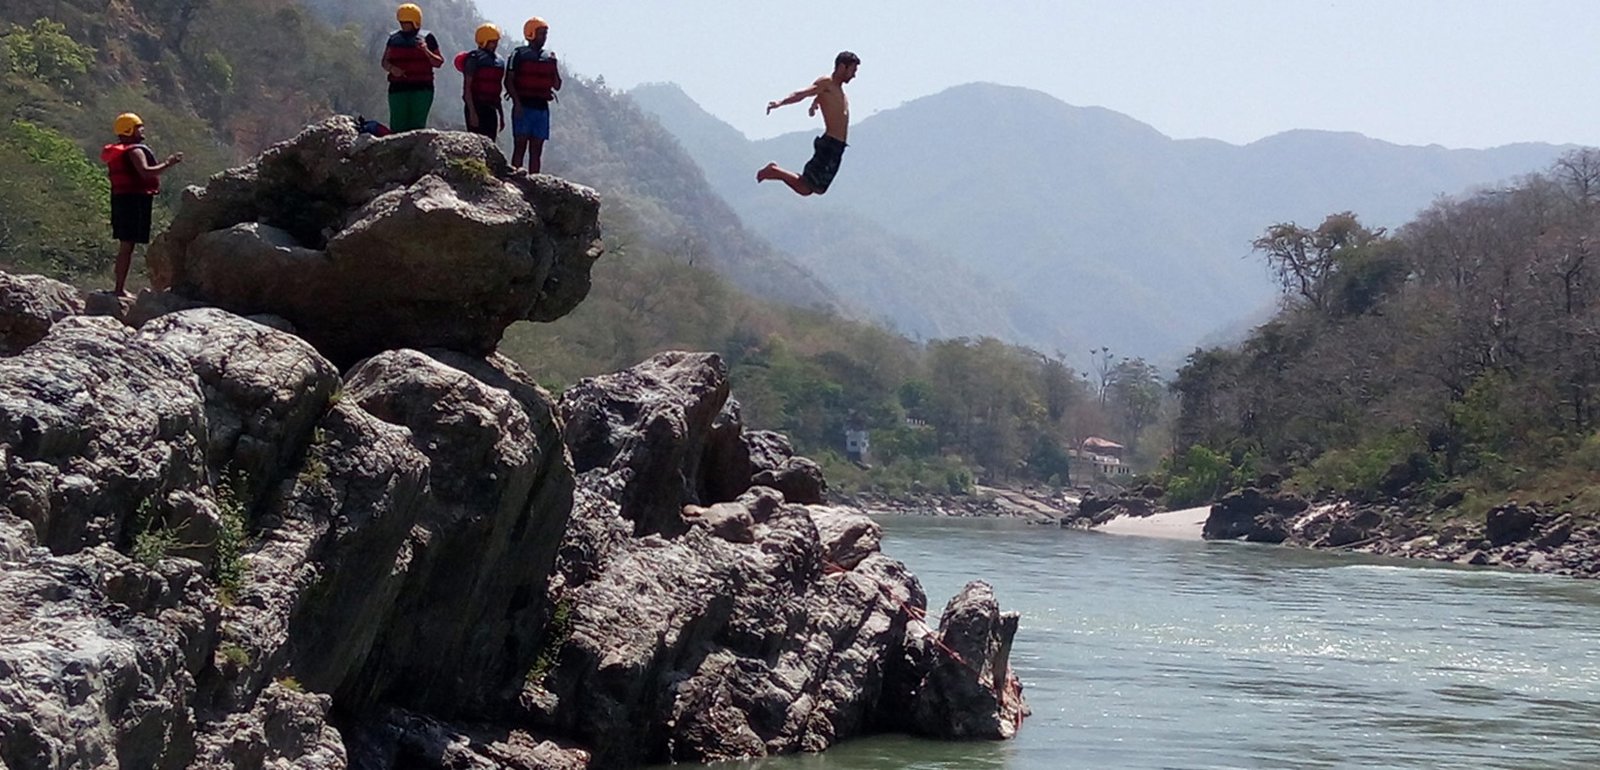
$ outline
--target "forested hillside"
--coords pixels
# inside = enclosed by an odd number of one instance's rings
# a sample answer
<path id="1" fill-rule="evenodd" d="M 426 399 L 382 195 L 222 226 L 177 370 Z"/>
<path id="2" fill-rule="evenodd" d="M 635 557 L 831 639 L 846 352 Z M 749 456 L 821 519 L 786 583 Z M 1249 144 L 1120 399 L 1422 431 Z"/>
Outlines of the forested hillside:
<path id="1" fill-rule="evenodd" d="M 1285 223 L 1268 228 L 1254 243 L 1284 290 L 1285 309 L 1238 347 L 1196 351 L 1174 385 L 1182 401 L 1174 479 L 1198 499 L 1273 472 L 1297 489 L 1373 499 L 1397 497 L 1473 514 L 1508 498 L 1541 501 L 1591 514 L 1600 509 L 1592 480 L 1600 465 L 1600 292 L 1594 251 L 1600 235 L 1600 151 L 1582 150 L 1567 154 L 1547 170 L 1502 189 L 1439 201 L 1393 233 L 1364 225 L 1353 213 L 1334 214 L 1314 229 Z"/>
<path id="2" fill-rule="evenodd" d="M 292 0 L 158 0 L 136 3 L 89 0 L 10 0 L 0 7 L 0 178 L 0 258 L 8 268 L 85 279 L 105 271 L 110 261 L 105 169 L 97 160 L 100 146 L 113 140 L 110 120 L 121 111 L 136 111 L 146 120 L 149 142 L 161 152 L 183 151 L 187 161 L 169 174 L 157 206 L 159 221 L 184 185 L 197 181 L 296 131 L 307 122 L 334 112 L 377 114 L 383 98 L 375 79 L 358 76 L 373 69 L 354 31 L 335 31 Z"/>
<path id="3" fill-rule="evenodd" d="M 1167 444 L 1152 428 L 1162 393 L 1153 369 L 1137 361 L 1106 364 L 1093 383 L 1053 357 L 985 338 L 916 343 L 883 328 L 836 317 L 831 293 L 744 226 L 674 139 L 628 99 L 595 82 L 571 75 L 556 107 L 555 135 L 547 153 L 547 169 L 601 190 L 609 253 L 596 268 L 594 294 L 576 314 L 556 324 L 517 327 L 504 348 L 553 388 L 562 388 L 579 377 L 626 367 L 666 347 L 717 350 L 728 358 L 751 425 L 788 431 L 800 449 L 830 462 L 836 483 L 898 490 L 963 488 L 975 477 L 1066 481 L 1065 450 L 1087 434 L 1107 434 L 1136 445 L 1149 461 Z M 169 175 L 158 203 L 158 221 L 168 215 L 182 187 L 235 163 L 330 113 L 384 114 L 382 76 L 373 62 L 394 10 L 386 0 L 299 3 L 282 0 L 158 0 L 148 3 L 22 0 L 0 7 L 0 170 L 9 183 L 0 190 L 0 268 L 42 273 L 103 289 L 112 251 L 106 220 L 107 182 L 97 156 L 114 114 L 131 109 L 146 118 L 150 143 L 160 152 L 184 151 L 187 160 Z M 477 15 L 471 2 L 430 3 L 426 24 L 449 50 L 467 39 Z M 853 418 L 874 429 L 876 468 L 869 474 L 837 459 L 844 424 Z M 446 98 L 434 110 L 435 126 L 459 123 Z"/>

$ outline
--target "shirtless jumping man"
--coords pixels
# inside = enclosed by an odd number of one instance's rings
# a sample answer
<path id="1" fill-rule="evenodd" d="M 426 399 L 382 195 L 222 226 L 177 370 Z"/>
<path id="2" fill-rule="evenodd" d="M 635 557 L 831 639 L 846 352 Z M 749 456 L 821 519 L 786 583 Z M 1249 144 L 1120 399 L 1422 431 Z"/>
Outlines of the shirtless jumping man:
<path id="1" fill-rule="evenodd" d="M 780 101 L 768 102 L 767 113 L 779 107 L 812 99 L 808 114 L 814 117 L 819 109 L 823 112 L 825 132 L 814 140 L 814 155 L 799 175 L 770 163 L 757 172 L 756 181 L 781 180 L 801 196 L 826 193 L 838 170 L 846 144 L 849 121 L 849 103 L 842 87 L 855 78 L 860 61 L 856 54 L 846 51 L 838 54 L 832 74 L 816 80 L 813 86 L 793 93 Z"/>

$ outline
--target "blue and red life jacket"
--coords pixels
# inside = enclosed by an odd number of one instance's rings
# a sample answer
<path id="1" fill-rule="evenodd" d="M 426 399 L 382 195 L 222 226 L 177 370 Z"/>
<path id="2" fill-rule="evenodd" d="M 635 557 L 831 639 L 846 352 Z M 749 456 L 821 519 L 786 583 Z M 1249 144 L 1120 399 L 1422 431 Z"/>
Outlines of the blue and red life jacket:
<path id="1" fill-rule="evenodd" d="M 153 151 L 142 143 L 118 143 L 104 145 L 100 159 L 107 165 L 111 186 L 111 191 L 113 195 L 133 194 L 154 195 L 160 192 L 160 179 L 158 175 L 141 173 L 134 163 L 132 152 L 144 152 L 151 165 L 155 163 Z"/>
<path id="2" fill-rule="evenodd" d="M 534 49 L 528 45 L 518 48 L 512 55 L 510 65 L 512 72 L 512 94 L 521 101 L 534 100 L 547 102 L 553 99 L 556 86 L 559 81 L 559 72 L 556 57 L 552 52 Z"/>
<path id="3" fill-rule="evenodd" d="M 473 101 L 480 103 L 495 103 L 500 101 L 504 81 L 505 63 L 493 52 L 481 48 L 468 52 L 464 66 L 464 71 L 469 73 L 468 90 Z"/>
<path id="4" fill-rule="evenodd" d="M 418 44 L 425 34 L 420 31 L 408 32 L 402 30 L 391 34 L 386 45 L 387 61 L 401 70 L 402 74 L 398 76 L 391 73 L 388 77 L 389 84 L 419 89 L 432 87 L 434 80 L 434 64 L 427 50 Z"/>

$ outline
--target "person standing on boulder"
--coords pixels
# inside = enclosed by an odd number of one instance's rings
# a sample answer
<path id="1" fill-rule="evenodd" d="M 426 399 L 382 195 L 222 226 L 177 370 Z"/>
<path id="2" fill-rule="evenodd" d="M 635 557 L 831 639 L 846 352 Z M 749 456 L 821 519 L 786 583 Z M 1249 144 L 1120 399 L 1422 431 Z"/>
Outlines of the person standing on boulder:
<path id="1" fill-rule="evenodd" d="M 103 146 L 101 158 L 109 170 L 111 193 L 111 224 L 113 237 L 120 242 L 115 264 L 115 294 L 126 294 L 125 284 L 136 245 L 150 243 L 153 201 L 160 190 L 160 176 L 183 159 L 182 153 L 174 153 L 158 164 L 154 152 L 144 143 L 143 120 L 136 114 L 129 112 L 116 116 L 113 127 L 118 141 Z"/>
<path id="2" fill-rule="evenodd" d="M 813 141 L 814 155 L 799 174 L 783 169 L 774 161 L 756 172 L 757 183 L 769 180 L 780 180 L 801 196 L 826 193 L 838 170 L 846 144 L 849 121 L 849 103 L 842 87 L 853 80 L 860 63 L 860 58 L 849 50 L 836 55 L 834 69 L 831 75 L 817 79 L 811 87 L 793 93 L 779 101 L 768 102 L 767 114 L 779 107 L 812 99 L 808 114 L 813 117 L 821 109 L 826 130 Z"/>
<path id="3" fill-rule="evenodd" d="M 420 7 L 410 2 L 398 7 L 396 15 L 400 28 L 388 38 L 381 63 L 388 76 L 389 90 L 390 130 L 396 132 L 420 129 L 426 126 L 434 97 L 434 70 L 445 63 L 433 34 L 421 30 L 422 14 Z"/>
<path id="4" fill-rule="evenodd" d="M 545 49 L 549 26 L 541 17 L 532 17 L 525 23 L 524 32 L 527 44 L 516 49 L 509 58 L 506 70 L 506 89 L 513 101 L 512 119 L 514 144 L 511 166 L 521 167 L 526 153 L 528 173 L 540 173 L 542 165 L 542 148 L 550 136 L 550 103 L 562 85 L 558 64 L 554 53 Z"/>
<path id="5" fill-rule="evenodd" d="M 476 29 L 475 38 L 478 48 L 465 56 L 462 67 L 464 75 L 462 95 L 465 107 L 466 126 L 468 131 L 485 136 L 494 141 L 505 124 L 502 100 L 502 85 L 505 75 L 505 63 L 496 53 L 501 34 L 495 25 L 486 23 Z"/>

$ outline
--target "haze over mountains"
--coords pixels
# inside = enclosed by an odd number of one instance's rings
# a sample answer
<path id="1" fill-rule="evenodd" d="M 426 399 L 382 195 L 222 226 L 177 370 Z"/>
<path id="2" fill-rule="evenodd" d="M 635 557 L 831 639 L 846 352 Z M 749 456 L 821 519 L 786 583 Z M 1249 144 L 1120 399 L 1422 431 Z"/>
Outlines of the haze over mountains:
<path id="1" fill-rule="evenodd" d="M 1174 364 L 1204 338 L 1262 315 L 1277 293 L 1250 242 L 1272 223 L 1288 220 L 1315 227 L 1329 213 L 1352 209 L 1370 226 L 1399 227 L 1436 198 L 1494 184 L 1546 167 L 1570 146 L 1520 144 L 1485 150 L 1400 146 L 1350 133 L 1291 131 L 1242 146 L 1206 139 L 1177 141 L 1125 115 L 1099 108 L 1071 106 L 1039 91 L 974 82 L 856 120 L 840 176 L 825 198 L 799 198 L 778 184 L 756 185 L 753 172 L 770 159 L 797 170 L 810 155 L 811 134 L 789 134 L 755 142 L 702 109 L 673 84 L 644 85 L 628 93 L 680 141 L 745 224 L 822 279 L 840 298 L 916 337 L 993 335 L 1079 360 L 1089 348 L 1107 345 L 1122 354 Z"/>

